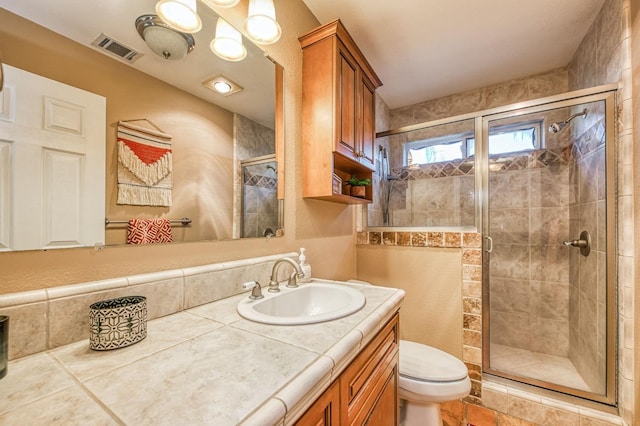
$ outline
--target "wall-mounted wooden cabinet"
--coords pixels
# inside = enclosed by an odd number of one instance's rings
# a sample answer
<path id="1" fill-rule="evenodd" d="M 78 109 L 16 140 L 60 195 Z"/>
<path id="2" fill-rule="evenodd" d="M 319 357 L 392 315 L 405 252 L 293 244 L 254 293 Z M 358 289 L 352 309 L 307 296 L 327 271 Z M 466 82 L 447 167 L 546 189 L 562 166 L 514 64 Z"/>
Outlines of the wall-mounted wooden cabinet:
<path id="1" fill-rule="evenodd" d="M 399 347 L 398 314 L 396 314 L 320 397 L 314 403 L 296 423 L 297 426 L 317 425 L 397 425 L 399 420 L 398 365 Z"/>
<path id="2" fill-rule="evenodd" d="M 355 175 L 360 179 L 371 178 L 374 168 L 375 146 L 375 90 L 382 84 L 362 53 L 340 21 L 336 20 L 299 38 L 303 51 L 303 196 L 345 203 L 367 203 L 373 200 L 373 192 L 369 186 L 365 198 L 356 198 L 334 190 L 332 179 L 334 173 L 345 181 Z"/>

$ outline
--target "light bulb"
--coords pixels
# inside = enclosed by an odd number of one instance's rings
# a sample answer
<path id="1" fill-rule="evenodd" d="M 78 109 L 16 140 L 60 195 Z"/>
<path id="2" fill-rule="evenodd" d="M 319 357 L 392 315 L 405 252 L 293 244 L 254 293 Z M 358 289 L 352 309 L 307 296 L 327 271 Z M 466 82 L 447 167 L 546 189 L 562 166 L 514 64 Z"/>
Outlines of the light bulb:
<path id="1" fill-rule="evenodd" d="M 237 30 L 223 19 L 218 17 L 216 28 L 215 38 L 211 41 L 210 46 L 211 50 L 218 56 L 223 59 L 230 61 L 239 61 L 245 58 L 247 54 L 247 51 L 242 42 L 242 36 L 238 30 Z"/>
<path id="2" fill-rule="evenodd" d="M 231 91 L 232 87 L 229 83 L 222 81 L 218 81 L 216 82 L 215 82 L 213 86 L 214 86 L 215 90 L 223 94 L 225 94 Z"/>
<path id="3" fill-rule="evenodd" d="M 201 30 L 202 26 L 202 22 L 197 12 L 196 0 L 161 0 L 155 5 L 156 12 L 165 23 L 176 30 L 187 33 L 195 33 Z"/>
<path id="4" fill-rule="evenodd" d="M 279 40 L 281 33 L 281 29 L 276 20 L 275 8 L 272 0 L 250 0 L 249 7 L 248 16 L 245 22 L 245 29 L 249 37 L 255 42 L 261 44 L 272 44 Z"/>
<path id="5" fill-rule="evenodd" d="M 241 0 L 202 0 L 207 4 L 226 8 L 230 8 L 236 6 L 239 2 Z"/>

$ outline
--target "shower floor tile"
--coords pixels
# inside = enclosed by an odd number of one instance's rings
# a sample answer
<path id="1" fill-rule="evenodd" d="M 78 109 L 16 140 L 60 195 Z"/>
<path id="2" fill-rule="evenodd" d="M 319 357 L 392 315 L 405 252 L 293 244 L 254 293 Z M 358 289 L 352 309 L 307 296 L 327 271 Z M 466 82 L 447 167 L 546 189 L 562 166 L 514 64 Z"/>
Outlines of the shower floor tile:
<path id="1" fill-rule="evenodd" d="M 491 344 L 491 369 L 530 378 L 549 382 L 573 388 L 588 391 L 592 391 L 584 381 L 572 363 L 568 358 L 557 356 L 544 354 L 497 344 Z"/>

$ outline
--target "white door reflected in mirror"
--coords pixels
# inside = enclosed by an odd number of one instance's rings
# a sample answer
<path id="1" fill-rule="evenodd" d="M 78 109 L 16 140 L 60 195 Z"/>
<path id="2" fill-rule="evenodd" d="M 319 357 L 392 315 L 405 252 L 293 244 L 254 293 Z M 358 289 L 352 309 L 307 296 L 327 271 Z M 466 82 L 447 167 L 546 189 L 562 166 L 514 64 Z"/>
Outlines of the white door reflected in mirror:
<path id="1" fill-rule="evenodd" d="M 0 118 L 0 213 L 0 251 L 63 248 L 104 244 L 105 162 L 106 101 L 104 97 L 9 66 L 4 66 L 6 85 L 0 97 L 3 106 Z"/>

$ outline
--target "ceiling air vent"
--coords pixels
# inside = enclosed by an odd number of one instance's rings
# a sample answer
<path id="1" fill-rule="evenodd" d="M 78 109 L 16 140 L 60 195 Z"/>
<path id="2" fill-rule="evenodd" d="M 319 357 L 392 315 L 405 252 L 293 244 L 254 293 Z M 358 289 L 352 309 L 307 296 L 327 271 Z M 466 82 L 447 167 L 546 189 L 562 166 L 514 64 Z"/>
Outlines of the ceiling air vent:
<path id="1" fill-rule="evenodd" d="M 103 33 L 90 44 L 100 49 L 129 63 L 132 63 L 144 55 L 130 48 L 108 36 Z"/>

